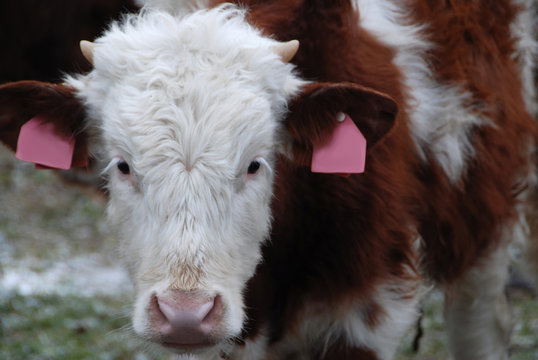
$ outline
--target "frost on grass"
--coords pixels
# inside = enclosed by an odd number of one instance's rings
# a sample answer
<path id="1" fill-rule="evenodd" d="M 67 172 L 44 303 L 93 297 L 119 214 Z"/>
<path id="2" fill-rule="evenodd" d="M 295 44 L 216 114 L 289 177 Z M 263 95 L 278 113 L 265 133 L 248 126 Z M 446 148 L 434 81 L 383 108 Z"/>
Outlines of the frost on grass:
<path id="1" fill-rule="evenodd" d="M 27 258 L 12 264 L 4 265 L 2 278 L 0 278 L 0 288 L 2 292 L 14 292 L 23 296 L 36 295 L 70 295 L 87 297 L 98 296 L 110 296 L 130 292 L 132 288 L 126 271 L 120 266 L 104 265 L 98 256 L 89 254 L 86 258 L 82 256 L 58 262 L 43 261 L 38 259 Z"/>

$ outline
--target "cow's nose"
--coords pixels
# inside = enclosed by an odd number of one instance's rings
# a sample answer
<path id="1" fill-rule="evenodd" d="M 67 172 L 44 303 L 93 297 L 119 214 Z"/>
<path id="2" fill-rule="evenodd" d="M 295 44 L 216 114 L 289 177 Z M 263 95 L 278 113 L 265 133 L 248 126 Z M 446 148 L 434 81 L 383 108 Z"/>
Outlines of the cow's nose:
<path id="1" fill-rule="evenodd" d="M 179 290 L 170 290 L 159 296 L 155 295 L 152 298 L 149 310 L 153 325 L 158 333 L 161 341 L 166 346 L 183 348 L 204 347 L 212 345 L 215 334 L 222 320 L 223 312 L 223 304 L 220 296 L 211 297 L 202 295 L 198 292 L 192 291 L 188 292 Z"/>

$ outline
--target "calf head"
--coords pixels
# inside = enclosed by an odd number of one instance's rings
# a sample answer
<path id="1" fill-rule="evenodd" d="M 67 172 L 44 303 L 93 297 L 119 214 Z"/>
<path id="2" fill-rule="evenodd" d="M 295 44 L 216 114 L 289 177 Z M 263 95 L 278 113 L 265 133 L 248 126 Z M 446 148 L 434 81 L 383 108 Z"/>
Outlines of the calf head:
<path id="1" fill-rule="evenodd" d="M 245 22 L 243 11 L 230 5 L 214 9 L 199 11 L 180 18 L 156 11 L 130 17 L 121 24 L 115 24 L 93 44 L 83 43 L 83 51 L 95 67 L 89 74 L 69 77 L 57 85 L 34 82 L 11 83 L 0 87 L 0 133 L 3 142 L 14 150 L 19 127 L 35 114 L 54 124 L 60 134 L 76 136 L 75 157 L 87 156 L 88 150 L 109 164 L 105 171 L 110 195 L 108 216 L 119 232 L 124 259 L 135 285 L 136 293 L 133 322 L 135 332 L 143 338 L 179 352 L 216 351 L 241 333 L 244 316 L 242 293 L 261 258 L 260 246 L 269 236 L 271 221 L 270 206 L 276 154 L 283 151 L 291 161 L 302 163 L 311 154 L 312 144 L 321 140 L 337 123 L 335 116 L 340 111 L 349 112 L 372 146 L 391 128 L 396 112 L 395 103 L 384 95 L 354 84 L 307 84 L 296 76 L 289 61 L 297 49 L 297 42 L 281 43 L 263 36 Z"/>

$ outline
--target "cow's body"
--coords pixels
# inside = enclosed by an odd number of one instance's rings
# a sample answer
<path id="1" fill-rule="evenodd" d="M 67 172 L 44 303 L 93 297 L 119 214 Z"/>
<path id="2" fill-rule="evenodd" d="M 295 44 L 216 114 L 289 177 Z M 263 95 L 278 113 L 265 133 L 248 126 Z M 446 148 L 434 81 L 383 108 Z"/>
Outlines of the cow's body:
<path id="1" fill-rule="evenodd" d="M 305 78 L 321 81 L 349 81 L 369 86 L 396 99 L 400 109 L 399 122 L 384 143 L 368 154 L 366 175 L 343 180 L 335 176 L 311 174 L 309 169 L 282 159 L 277 170 L 271 243 L 265 248 L 264 259 L 251 283 L 254 319 L 267 318 L 255 324 L 264 330 L 270 344 L 292 349 L 294 344 L 323 344 L 318 350 L 341 351 L 337 356 L 306 352 L 305 358 L 363 358 L 338 349 L 351 343 L 366 349 L 373 347 L 380 358 L 389 358 L 402 333 L 415 319 L 415 305 L 423 290 L 418 280 L 423 276 L 443 286 L 448 294 L 447 318 L 454 352 L 464 359 L 466 351 L 473 358 L 492 358 L 502 347 L 511 326 L 501 294 L 506 277 L 507 243 L 516 239 L 524 220 L 521 207 L 526 187 L 532 184 L 532 153 L 535 124 L 528 111 L 537 112 L 532 84 L 526 84 L 531 70 L 514 32 L 517 22 L 528 20 L 509 2 L 464 2 L 456 3 L 413 1 L 406 7 L 394 1 L 359 1 L 354 4 L 359 11 L 359 17 L 346 2 L 296 2 L 283 8 L 280 4 L 251 2 L 250 21 L 281 39 L 298 38 L 302 45 L 293 61 Z M 268 306 L 258 313 L 258 303 Z"/>
<path id="2" fill-rule="evenodd" d="M 97 123 L 104 155 L 122 174 L 110 174 L 111 217 L 123 230 L 125 259 L 138 288 L 133 327 L 142 337 L 182 352 L 190 352 L 209 336 L 211 345 L 194 351 L 200 359 L 391 359 L 403 333 L 416 321 L 419 301 L 433 283 L 447 291 L 447 321 L 451 351 L 457 359 L 505 359 L 511 324 L 503 293 L 509 263 L 508 246 L 529 236 L 526 227 L 527 200 L 535 184 L 534 166 L 536 98 L 532 77 L 536 55 L 531 1 L 391 1 L 387 0 L 327 1 L 240 1 L 248 7 L 247 22 L 277 40 L 298 39 L 301 45 L 293 60 L 297 74 L 270 54 L 274 42 L 248 28 L 239 10 L 227 6 L 177 19 L 152 11 L 111 30 L 99 40 L 93 54 L 95 69 L 88 77 L 68 78 L 62 94 L 70 100 L 68 120 L 76 125 L 58 125 L 63 131 L 80 129 L 79 122 Z M 331 174 L 313 174 L 309 167 L 313 146 L 334 129 L 336 112 L 348 112 L 369 141 L 365 173 L 344 178 Z M 18 94 L 35 85 L 43 92 L 34 96 L 51 100 L 41 84 L 14 85 L 0 89 L 11 120 Z M 193 311 L 211 307 L 202 318 L 212 330 L 188 337 L 173 329 L 192 329 Z M 15 125 L 7 122 L 4 142 L 14 148 Z M 84 103 L 88 120 L 77 112 L 71 92 Z M 25 116 L 50 111 L 37 104 Z M 58 105 L 52 113 L 63 113 Z"/>

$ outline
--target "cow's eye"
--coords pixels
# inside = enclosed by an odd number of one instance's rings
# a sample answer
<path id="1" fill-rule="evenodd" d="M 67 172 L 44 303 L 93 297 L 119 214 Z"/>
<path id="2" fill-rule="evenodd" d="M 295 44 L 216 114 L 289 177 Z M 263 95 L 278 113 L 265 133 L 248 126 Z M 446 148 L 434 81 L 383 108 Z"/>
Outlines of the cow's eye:
<path id="1" fill-rule="evenodd" d="M 257 173 L 260 168 L 261 164 L 258 160 L 255 160 L 251 162 L 248 168 L 248 174 L 252 175 Z"/>
<path id="2" fill-rule="evenodd" d="M 120 172 L 125 175 L 129 175 L 130 173 L 130 168 L 126 161 L 121 160 L 117 162 L 117 167 Z"/>

